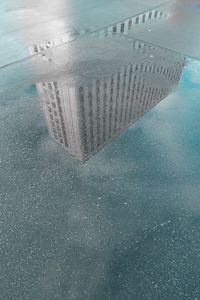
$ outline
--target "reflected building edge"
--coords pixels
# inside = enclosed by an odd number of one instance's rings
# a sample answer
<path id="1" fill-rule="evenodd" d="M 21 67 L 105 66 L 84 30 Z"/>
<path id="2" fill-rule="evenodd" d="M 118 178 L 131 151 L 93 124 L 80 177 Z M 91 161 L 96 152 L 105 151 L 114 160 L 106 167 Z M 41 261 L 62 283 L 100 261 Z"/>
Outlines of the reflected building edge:
<path id="1" fill-rule="evenodd" d="M 102 77 L 98 79 L 89 79 L 83 83 L 68 84 L 67 80 L 63 79 L 55 81 L 43 82 L 37 83 L 37 89 L 41 97 L 41 102 L 49 134 L 52 139 L 63 147 L 77 159 L 83 161 L 88 159 L 121 132 L 171 93 L 179 81 L 185 62 L 185 58 L 178 54 L 165 49 L 157 48 L 136 40 L 133 43 L 133 51 L 141 52 L 140 58 L 122 67 L 114 72 L 107 78 Z"/>

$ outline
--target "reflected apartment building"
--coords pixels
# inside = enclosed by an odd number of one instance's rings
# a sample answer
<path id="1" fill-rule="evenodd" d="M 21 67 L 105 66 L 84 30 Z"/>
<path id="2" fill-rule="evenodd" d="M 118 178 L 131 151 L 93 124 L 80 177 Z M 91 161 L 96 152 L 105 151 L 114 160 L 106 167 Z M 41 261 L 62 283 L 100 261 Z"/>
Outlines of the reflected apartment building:
<path id="1" fill-rule="evenodd" d="M 89 28 L 84 28 L 79 30 L 77 29 L 73 32 L 68 32 L 60 36 L 59 33 L 57 38 L 53 40 L 43 42 L 39 44 L 35 44 L 29 47 L 29 54 L 32 55 L 39 53 L 44 53 L 42 52 L 48 49 L 66 43 L 75 39 L 81 35 L 88 35 L 88 34 L 99 37 L 111 36 L 117 34 L 127 34 L 136 27 L 144 24 L 148 24 L 152 22 L 158 21 L 163 18 L 168 18 L 168 12 L 162 10 L 161 7 L 157 7 L 146 12 L 138 14 L 120 21 L 116 23 L 101 29 Z"/>
<path id="2" fill-rule="evenodd" d="M 83 161 L 88 159 L 116 136 L 159 102 L 170 94 L 178 82 L 186 59 L 181 56 L 168 50 L 157 48 L 136 40 L 133 43 L 133 50 L 140 53 L 140 57 L 126 65 L 122 66 L 104 79 L 103 75 L 96 79 L 89 79 L 83 83 L 68 84 L 67 79 L 62 79 L 55 81 L 43 82 L 37 83 L 37 88 L 41 98 L 41 102 L 49 134 L 52 139 L 63 147 L 77 159 Z"/>

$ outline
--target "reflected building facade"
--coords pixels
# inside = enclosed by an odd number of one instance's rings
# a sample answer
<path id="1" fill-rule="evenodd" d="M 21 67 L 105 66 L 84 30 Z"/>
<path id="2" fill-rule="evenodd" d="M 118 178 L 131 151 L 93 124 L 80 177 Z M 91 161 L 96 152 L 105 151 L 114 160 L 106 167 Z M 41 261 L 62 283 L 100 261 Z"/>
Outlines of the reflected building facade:
<path id="1" fill-rule="evenodd" d="M 182 56 L 167 50 L 147 45 L 139 41 L 133 42 L 133 48 L 141 53 L 141 58 L 134 62 L 124 66 L 112 73 L 109 77 L 89 80 L 83 83 L 68 84 L 67 80 L 63 79 L 55 81 L 41 82 L 37 84 L 37 89 L 41 97 L 41 102 L 49 134 L 52 139 L 63 147 L 76 158 L 82 161 L 86 160 L 121 132 L 154 106 L 171 93 L 173 89 L 179 81 L 185 60 Z M 144 57 L 149 58 L 144 61 Z"/>
<path id="2" fill-rule="evenodd" d="M 126 34 L 137 26 L 141 25 L 145 23 L 150 23 L 160 19 L 165 18 L 168 16 L 167 12 L 162 10 L 161 8 L 157 7 L 146 12 L 135 15 L 124 20 L 118 22 L 107 27 L 96 30 L 91 28 L 87 29 L 77 30 L 74 32 L 64 34 L 53 40 L 49 41 L 45 41 L 39 44 L 34 44 L 29 47 L 29 54 L 32 55 L 39 53 L 41 53 L 46 50 L 53 47 L 66 43 L 75 39 L 80 35 L 85 35 L 89 34 L 94 36 L 101 37 L 111 36 L 117 34 Z"/>

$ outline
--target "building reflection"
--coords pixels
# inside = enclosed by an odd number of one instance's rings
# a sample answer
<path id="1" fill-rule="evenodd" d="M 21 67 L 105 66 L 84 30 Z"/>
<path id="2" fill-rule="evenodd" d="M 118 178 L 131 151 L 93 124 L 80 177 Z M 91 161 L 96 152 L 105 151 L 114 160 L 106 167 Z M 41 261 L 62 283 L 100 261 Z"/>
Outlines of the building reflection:
<path id="1" fill-rule="evenodd" d="M 31 55 L 41 53 L 47 49 L 54 47 L 73 40 L 79 36 L 88 34 L 93 35 L 99 37 L 111 36 L 117 34 L 127 34 L 136 27 L 141 25 L 145 23 L 149 24 L 152 22 L 159 21 L 160 19 L 167 18 L 168 13 L 161 8 L 163 7 L 157 7 L 145 12 L 129 17 L 124 20 L 122 20 L 104 28 L 97 29 L 93 28 L 87 28 L 77 29 L 73 31 L 69 31 L 64 34 L 59 34 L 59 30 L 57 33 L 55 27 L 54 30 L 57 36 L 56 38 L 36 44 L 31 45 L 29 48 L 29 54 Z M 50 33 L 47 29 L 45 32 L 46 36 L 52 35 L 52 27 Z"/>
<path id="2" fill-rule="evenodd" d="M 104 79 L 103 75 L 97 79 L 88 79 L 82 83 L 77 82 L 69 85 L 67 79 L 63 79 L 45 82 L 41 82 L 37 84 L 38 91 L 41 96 L 41 102 L 49 134 L 52 139 L 63 147 L 75 157 L 79 160 L 84 161 L 88 159 L 121 132 L 171 93 L 178 82 L 180 78 L 185 61 L 184 57 L 165 49 L 159 49 L 136 40 L 133 43 L 133 52 L 136 51 L 140 53 L 140 58 L 134 59 L 134 55 L 131 64 L 124 65 Z"/>

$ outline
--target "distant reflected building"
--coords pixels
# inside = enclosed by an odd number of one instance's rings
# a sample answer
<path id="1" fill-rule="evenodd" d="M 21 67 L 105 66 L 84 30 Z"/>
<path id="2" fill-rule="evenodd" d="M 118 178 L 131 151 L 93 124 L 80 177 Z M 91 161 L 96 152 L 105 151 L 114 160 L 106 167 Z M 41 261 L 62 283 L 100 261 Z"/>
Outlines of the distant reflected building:
<path id="1" fill-rule="evenodd" d="M 75 157 L 82 161 L 86 160 L 121 132 L 168 95 L 179 81 L 185 60 L 182 56 L 167 50 L 154 47 L 136 40 L 133 44 L 133 51 L 139 51 L 140 55 L 140 59 L 122 67 L 108 77 L 88 80 L 83 83 L 68 84 L 67 80 L 63 79 L 49 82 L 41 82 L 37 84 L 38 91 L 41 96 L 41 101 L 49 134 L 52 139 L 62 146 Z"/>
<path id="2" fill-rule="evenodd" d="M 141 25 L 145 23 L 150 23 L 167 17 L 168 16 L 167 12 L 162 10 L 161 7 L 157 7 L 150 10 L 146 12 L 135 15 L 124 20 L 122 20 L 116 23 L 111 25 L 104 28 L 97 29 L 93 28 L 77 29 L 73 32 L 68 32 L 60 36 L 59 33 L 57 38 L 53 40 L 47 41 L 43 41 L 42 43 L 38 44 L 31 45 L 29 48 L 29 54 L 31 55 L 39 53 L 43 53 L 47 49 L 66 43 L 75 39 L 79 36 L 88 34 L 99 37 L 111 36 L 117 34 L 127 34 L 137 26 Z"/>

